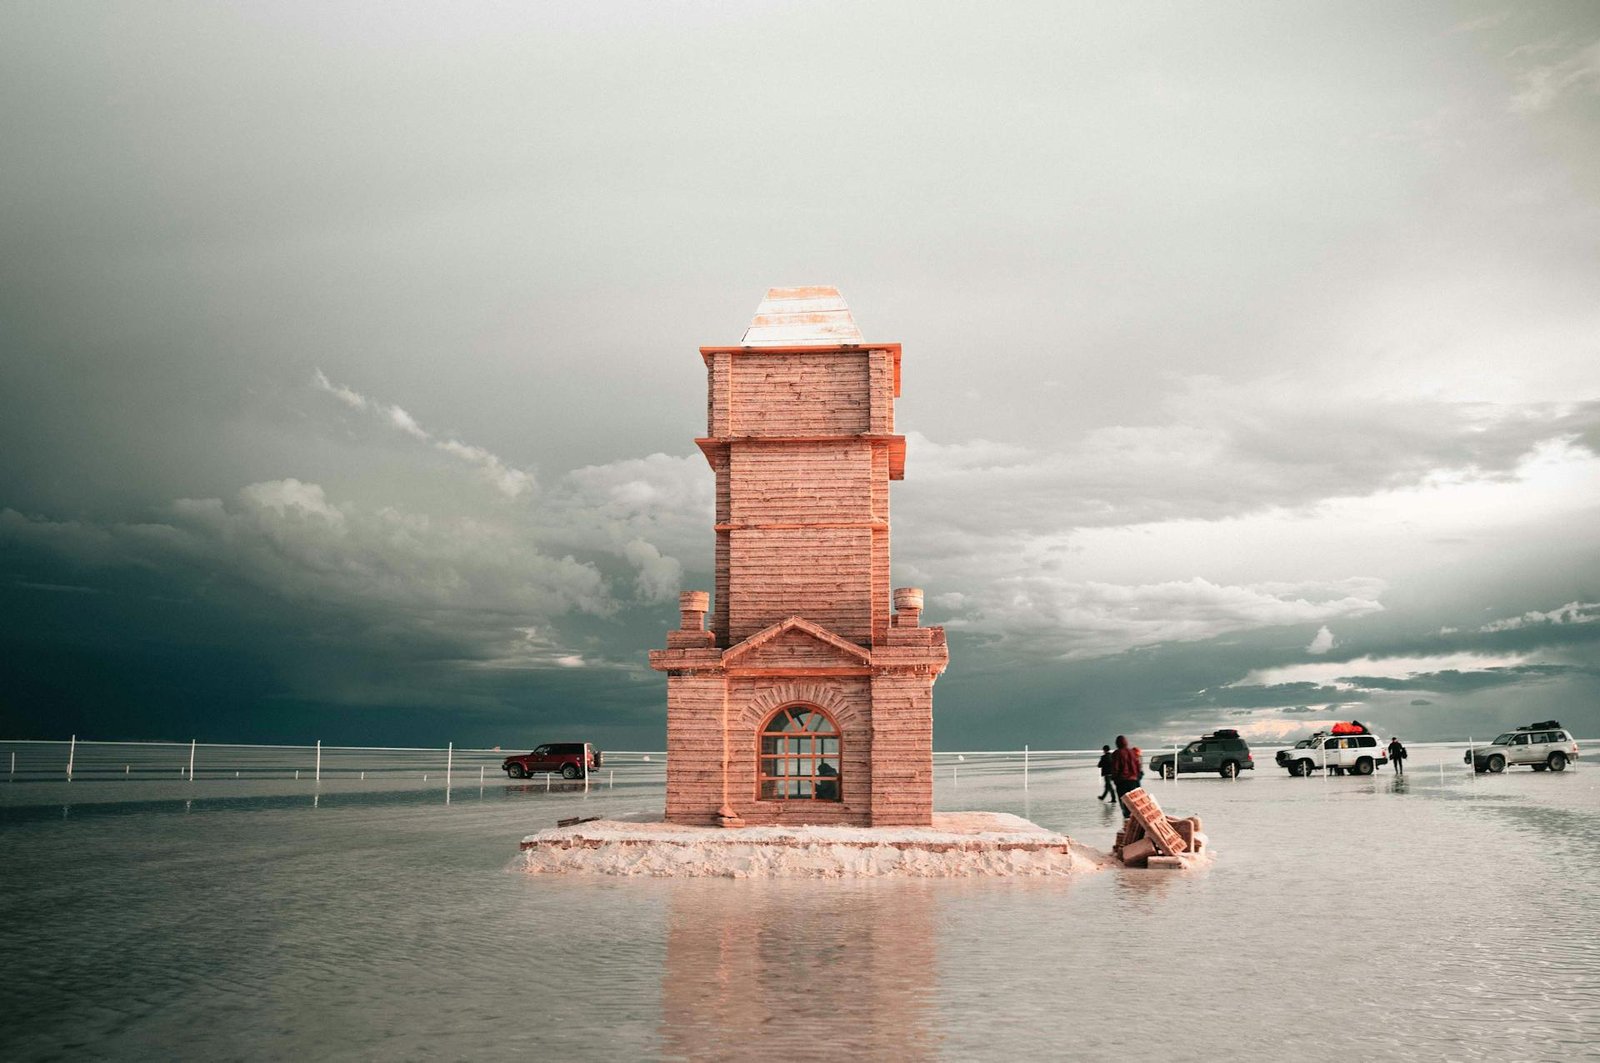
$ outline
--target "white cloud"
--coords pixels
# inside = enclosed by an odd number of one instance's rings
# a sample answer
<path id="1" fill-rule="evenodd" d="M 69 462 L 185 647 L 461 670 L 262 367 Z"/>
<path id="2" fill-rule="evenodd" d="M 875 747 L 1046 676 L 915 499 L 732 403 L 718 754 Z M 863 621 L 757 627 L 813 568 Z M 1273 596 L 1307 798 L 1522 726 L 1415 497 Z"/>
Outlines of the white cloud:
<path id="1" fill-rule="evenodd" d="M 1330 629 L 1325 625 L 1320 627 L 1306 648 L 1306 652 L 1315 655 L 1319 655 L 1329 652 L 1335 645 L 1335 639 Z"/>
<path id="2" fill-rule="evenodd" d="M 1582 624 L 1600 622 L 1600 603 L 1573 601 L 1548 611 L 1529 611 L 1519 616 L 1497 620 L 1481 626 L 1478 631 L 1482 633 L 1491 633 L 1518 629 L 1530 626 L 1549 625 Z"/>
<path id="3" fill-rule="evenodd" d="M 536 485 L 532 472 L 512 467 L 487 449 L 452 438 L 440 438 L 422 427 L 410 414 L 398 405 L 387 405 L 359 393 L 345 386 L 333 383 L 319 368 L 313 375 L 313 384 L 318 389 L 332 395 L 347 406 L 360 411 L 378 413 L 386 424 L 410 437 L 477 468 L 481 477 L 507 498 L 515 498 L 532 491 Z"/>
<path id="4" fill-rule="evenodd" d="M 663 601 L 672 600 L 681 588 L 682 567 L 677 560 L 669 557 L 663 557 L 656 547 L 641 539 L 633 539 L 623 547 L 623 556 L 637 568 L 636 584 L 640 597 L 647 601 Z"/>
<path id="5" fill-rule="evenodd" d="M 1535 66 L 1522 72 L 1518 79 L 1518 87 L 1511 100 L 1510 108 L 1514 113 L 1531 114 L 1549 110 L 1561 97 L 1570 93 L 1587 91 L 1592 94 L 1600 90 L 1600 38 L 1558 61 Z"/>
<path id="6" fill-rule="evenodd" d="M 1367 656 L 1345 661 L 1304 662 L 1252 670 L 1245 676 L 1228 684 L 1227 687 L 1270 686 L 1293 683 L 1312 683 L 1344 690 L 1358 689 L 1358 685 L 1350 681 L 1351 677 L 1375 677 L 1402 679 L 1442 672 L 1479 672 L 1515 667 L 1534 662 L 1533 656 L 1526 654 L 1493 654 L 1461 652 L 1437 655 L 1373 657 Z"/>

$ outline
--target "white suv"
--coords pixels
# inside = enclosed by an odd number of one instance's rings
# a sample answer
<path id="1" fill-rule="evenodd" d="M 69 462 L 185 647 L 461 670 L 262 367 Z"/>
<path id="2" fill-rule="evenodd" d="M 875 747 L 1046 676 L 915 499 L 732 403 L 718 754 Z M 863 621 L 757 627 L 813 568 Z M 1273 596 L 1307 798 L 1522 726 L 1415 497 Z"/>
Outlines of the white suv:
<path id="1" fill-rule="evenodd" d="M 1341 775 L 1347 772 L 1358 775 L 1370 775 L 1378 767 L 1387 763 L 1387 756 L 1377 737 L 1369 733 L 1328 735 L 1320 733 L 1293 749 L 1280 751 L 1277 757 L 1279 764 L 1287 769 L 1291 776 L 1305 776 L 1325 767 L 1329 774 Z"/>
<path id="2" fill-rule="evenodd" d="M 1464 762 L 1472 764 L 1476 773 L 1500 773 L 1509 765 L 1527 765 L 1538 771 L 1564 771 L 1568 763 L 1579 758 L 1579 747 L 1568 731 L 1562 728 L 1558 721 L 1544 721 L 1500 735 L 1490 744 L 1469 749 L 1464 756 Z"/>

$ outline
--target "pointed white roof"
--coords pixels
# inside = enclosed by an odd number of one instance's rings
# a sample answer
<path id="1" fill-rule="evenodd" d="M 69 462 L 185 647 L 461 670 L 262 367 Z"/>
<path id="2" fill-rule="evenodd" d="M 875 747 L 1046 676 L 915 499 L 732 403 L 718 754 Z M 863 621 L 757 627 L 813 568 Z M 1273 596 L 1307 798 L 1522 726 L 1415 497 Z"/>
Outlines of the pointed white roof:
<path id="1" fill-rule="evenodd" d="M 740 344 L 748 347 L 828 346 L 861 343 L 862 337 L 840 292 L 833 286 L 769 288 Z"/>

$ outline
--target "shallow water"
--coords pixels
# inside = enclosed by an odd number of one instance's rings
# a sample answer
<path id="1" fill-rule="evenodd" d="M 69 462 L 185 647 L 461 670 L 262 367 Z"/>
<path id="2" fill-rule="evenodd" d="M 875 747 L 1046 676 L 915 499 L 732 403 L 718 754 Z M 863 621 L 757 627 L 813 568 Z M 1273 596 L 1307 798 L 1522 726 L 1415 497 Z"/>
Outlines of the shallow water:
<path id="1" fill-rule="evenodd" d="M 161 770 L 119 779 L 107 768 L 68 784 L 32 776 L 0 786 L 0 1058 L 479 1058 L 526 1053 L 584 1058 L 908 1058 L 1103 1057 L 1148 1052 L 1170 1059 L 1338 1054 L 1393 1059 L 1576 1058 L 1600 1036 L 1600 769 L 1472 777 L 1454 747 L 1414 747 L 1408 778 L 1292 779 L 1269 763 L 1235 782 L 1191 777 L 1150 785 L 1168 811 L 1202 814 L 1218 859 L 1201 873 L 1109 872 L 1068 881 L 689 881 L 532 877 L 511 870 L 519 837 L 563 817 L 661 807 L 660 764 L 621 767 L 614 787 L 575 792 L 458 772 L 448 805 L 439 778 L 407 770 L 299 781 L 285 775 L 181 781 Z M 1118 825 L 1087 766 L 1032 767 L 1026 792 L 1016 766 L 940 763 L 938 807 L 1015 812 L 1103 849 Z"/>

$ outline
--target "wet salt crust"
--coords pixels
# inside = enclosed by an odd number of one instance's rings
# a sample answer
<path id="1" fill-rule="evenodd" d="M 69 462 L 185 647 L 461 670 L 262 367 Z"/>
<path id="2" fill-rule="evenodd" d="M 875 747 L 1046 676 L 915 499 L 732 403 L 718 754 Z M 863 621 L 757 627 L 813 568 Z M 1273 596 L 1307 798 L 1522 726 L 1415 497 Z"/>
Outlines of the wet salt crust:
<path id="1" fill-rule="evenodd" d="M 657 812 L 546 829 L 523 839 L 524 869 L 531 874 L 567 873 L 734 878 L 767 877 L 917 877 L 1062 876 L 1099 870 L 1110 865 L 1106 856 L 1018 816 L 1004 813 L 965 812 L 934 815 L 932 827 L 765 826 L 730 829 L 666 823 Z"/>
<path id="2" fill-rule="evenodd" d="M 615 819 L 665 801 L 661 762 L 617 766 L 616 787 L 582 791 L 495 779 L 446 791 L 442 770 L 394 771 L 391 754 L 352 755 L 343 772 L 262 777 L 179 779 L 180 763 L 165 746 L 115 749 L 114 778 L 60 780 L 67 750 L 54 748 L 50 781 L 23 777 L 32 746 L 6 746 L 23 754 L 17 783 L 0 784 L 0 1060 L 561 1059 L 1109 1059 L 1146 1049 L 1166 1063 L 1194 1060 L 1581 1060 L 1600 1042 L 1600 773 L 1583 738 L 1584 759 L 1569 771 L 1475 776 L 1463 762 L 1465 745 L 1413 745 L 1405 777 L 1292 778 L 1262 763 L 1236 780 L 1189 776 L 1150 784 L 1167 813 L 1201 816 L 1218 858 L 1207 870 L 999 877 L 732 878 L 524 874 L 518 839 L 572 815 Z M 934 811 L 1003 810 L 1093 846 L 1109 848 L 1122 816 L 1104 800 L 1093 754 L 1023 772 L 1019 761 L 942 767 Z M 1134 1041 L 1118 1015 L 1155 992 L 1169 1021 Z M 263 750 L 212 750 L 237 762 Z"/>

